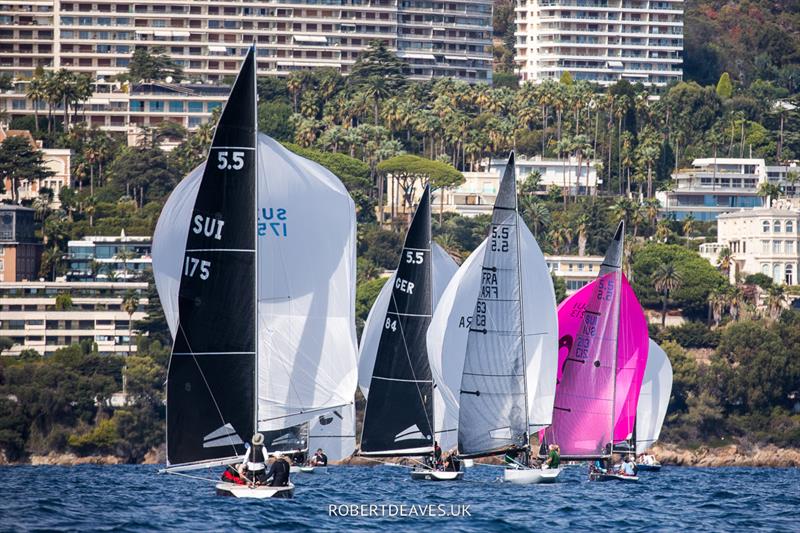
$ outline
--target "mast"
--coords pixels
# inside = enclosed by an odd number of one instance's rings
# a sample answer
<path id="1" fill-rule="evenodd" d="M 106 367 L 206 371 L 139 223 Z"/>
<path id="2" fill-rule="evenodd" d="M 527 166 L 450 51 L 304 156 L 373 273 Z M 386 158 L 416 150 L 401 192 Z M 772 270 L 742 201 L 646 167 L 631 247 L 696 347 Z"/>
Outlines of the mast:
<path id="1" fill-rule="evenodd" d="M 619 354 L 620 325 L 621 321 L 618 317 L 616 325 L 613 357 L 612 358 L 612 390 L 610 420 L 610 441 L 609 454 L 613 456 L 614 450 L 614 438 L 616 407 L 617 385 L 617 361 Z M 624 221 L 620 221 L 615 238 L 619 243 L 619 248 L 621 255 L 619 259 L 620 268 L 614 269 L 615 287 L 613 290 L 614 300 L 614 306 L 612 310 L 612 316 L 619 317 L 620 309 L 622 285 L 621 281 L 622 275 L 622 257 L 624 257 Z M 601 265 L 601 276 L 603 267 Z"/>
<path id="2" fill-rule="evenodd" d="M 255 304 L 253 317 L 255 338 L 254 343 L 255 349 L 253 381 L 253 433 L 258 432 L 259 373 L 259 360 L 258 353 L 260 346 L 258 301 L 259 303 L 259 277 L 258 273 L 259 255 L 259 237 L 256 233 L 254 240 L 254 250 L 255 258 L 253 266 L 253 287 Z M 254 163 L 255 169 L 254 192 L 254 200 L 252 210 L 253 218 L 252 227 L 256 228 L 258 223 L 259 195 L 259 181 L 258 176 L 259 166 L 258 133 L 257 120 L 253 129 Z M 252 55 L 253 69 L 252 81 L 253 101 L 252 113 L 254 117 L 258 117 L 257 66 L 256 55 L 257 51 L 255 40 L 250 48 L 249 56 Z"/>
<path id="3" fill-rule="evenodd" d="M 519 229 L 519 217 L 515 217 L 517 249 L 517 266 L 519 274 L 517 278 L 519 294 L 520 320 L 521 342 L 523 358 L 523 366 L 522 364 L 525 405 L 525 423 L 526 431 L 525 446 L 527 455 L 530 445 L 530 441 L 531 437 L 530 432 L 530 413 L 528 408 L 529 404 L 528 394 L 529 395 L 527 376 L 527 366 L 526 361 L 527 357 L 525 327 L 524 316 L 524 291 L 522 285 L 522 256 L 521 237 Z M 518 214 L 518 196 L 516 193 L 516 172 L 514 164 L 514 153 L 512 152 L 510 156 L 509 164 L 512 165 L 514 186 L 514 209 Z"/>

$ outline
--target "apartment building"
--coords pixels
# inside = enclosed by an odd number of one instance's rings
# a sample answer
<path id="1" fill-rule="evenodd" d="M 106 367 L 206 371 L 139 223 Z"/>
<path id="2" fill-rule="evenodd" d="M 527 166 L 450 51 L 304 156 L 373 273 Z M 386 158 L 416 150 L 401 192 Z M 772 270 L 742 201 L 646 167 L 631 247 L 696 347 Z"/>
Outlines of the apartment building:
<path id="1" fill-rule="evenodd" d="M 683 220 L 690 215 L 697 220 L 707 221 L 716 220 L 721 213 L 763 206 L 763 198 L 758 195 L 758 186 L 768 180 L 768 168 L 763 159 L 737 158 L 700 158 L 693 161 L 691 169 L 682 169 L 672 175 L 674 187 L 672 191 L 659 191 L 656 195 L 662 206 L 661 210 L 663 215 L 679 220 Z"/>
<path id="2" fill-rule="evenodd" d="M 15 356 L 25 349 L 33 349 L 43 355 L 50 354 L 58 349 L 86 340 L 95 342 L 101 354 L 127 354 L 131 337 L 137 332 L 129 330 L 129 319 L 136 321 L 145 318 L 146 295 L 147 283 L 77 282 L 59 281 L 53 282 L 27 281 L 23 282 L 0 282 L 0 336 L 11 338 L 15 344 L 10 350 L 4 351 L 3 355 Z M 139 297 L 139 306 L 130 318 L 123 306 L 123 301 L 130 293 Z M 136 346 L 131 346 L 131 351 L 136 352 Z M 69 298 L 58 297 L 69 294 Z"/>
<path id="3" fill-rule="evenodd" d="M 516 60 L 522 81 L 540 82 L 547 79 L 559 79 L 564 72 L 569 72 L 574 79 L 590 81 L 606 85 L 622 80 L 660 86 L 682 79 L 683 29 L 684 0 L 516 0 Z"/>
<path id="4" fill-rule="evenodd" d="M 551 273 L 556 276 L 564 279 L 566 286 L 566 291 L 569 296 L 576 292 L 587 284 L 596 279 L 599 273 L 600 267 L 604 258 L 600 256 L 549 255 L 545 255 L 546 262 Z"/>
<path id="5" fill-rule="evenodd" d="M 537 156 L 532 158 L 518 157 L 515 161 L 515 171 L 517 180 L 520 185 L 533 173 L 539 176 L 537 194 L 544 194 L 552 187 L 567 188 L 570 194 L 591 195 L 596 191 L 598 179 L 594 160 L 578 162 L 576 158 L 560 160 L 546 159 Z M 464 172 L 465 181 L 462 185 L 443 191 L 437 190 L 432 193 L 432 201 L 435 208 L 457 213 L 466 216 L 491 213 L 499 186 L 500 179 L 507 163 L 507 159 L 493 159 L 488 162 L 488 170 L 479 172 Z M 400 194 L 390 190 L 390 198 L 398 197 L 396 209 L 400 209 Z M 389 181 L 389 188 L 396 185 Z M 442 203 L 441 194 L 445 197 Z"/>
<path id="6" fill-rule="evenodd" d="M 720 252 L 726 248 L 730 250 L 733 260 L 730 271 L 731 282 L 735 282 L 737 274 L 745 275 L 761 273 L 771 277 L 776 284 L 798 285 L 798 268 L 800 268 L 800 236 L 800 209 L 788 202 L 780 201 L 772 208 L 758 208 L 720 214 L 717 218 L 718 239 L 716 243 L 708 243 L 700 245 L 700 254 L 716 266 Z"/>
<path id="7" fill-rule="evenodd" d="M 78 2 L 47 0 L 20 1 L 2 0 L 0 7 L 0 73 L 10 74 L 18 80 L 15 92 L 2 96 L 11 115 L 32 114 L 32 103 L 24 97 L 26 82 L 38 66 L 88 73 L 97 80 L 96 92 L 84 108 L 89 121 L 100 127 L 123 130 L 131 123 L 141 125 L 143 116 L 178 121 L 191 128 L 210 115 L 209 102 L 223 102 L 228 90 L 213 95 L 201 89 L 201 84 L 221 84 L 235 76 L 247 48 L 256 42 L 259 74 L 283 76 L 297 70 L 332 66 L 346 75 L 372 40 L 382 40 L 409 64 L 407 75 L 419 81 L 447 75 L 472 82 L 490 82 L 492 69 L 491 32 L 492 0 L 280 0 L 215 2 L 208 0 L 179 0 L 169 3 L 138 0 L 115 0 Z M 182 68 L 190 86 L 172 92 L 189 91 L 181 106 L 177 102 L 181 97 L 162 97 L 163 108 L 149 102 L 160 100 L 142 97 L 158 90 L 153 86 L 129 89 L 113 81 L 113 76 L 126 72 L 135 47 L 163 47 Z"/>
<path id="8" fill-rule="evenodd" d="M 42 244 L 36 241 L 34 230 L 34 210 L 16 205 L 0 204 L 0 282 L 11 282 L 36 279 L 38 275 L 42 251 Z"/>
<path id="9" fill-rule="evenodd" d="M 128 281 L 141 279 L 144 273 L 152 269 L 151 244 L 151 236 L 126 236 L 123 231 L 120 236 L 87 236 L 80 240 L 68 241 L 66 260 L 69 266 L 66 278 L 71 281 Z"/>

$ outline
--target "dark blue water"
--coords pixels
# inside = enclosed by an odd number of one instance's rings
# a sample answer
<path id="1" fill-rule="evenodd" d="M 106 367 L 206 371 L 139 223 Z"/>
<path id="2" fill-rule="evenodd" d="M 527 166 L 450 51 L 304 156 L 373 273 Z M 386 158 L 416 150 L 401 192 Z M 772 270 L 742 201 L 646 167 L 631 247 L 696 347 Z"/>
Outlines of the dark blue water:
<path id="1" fill-rule="evenodd" d="M 230 530 L 331 531 L 336 530 L 449 531 L 476 532 L 518 530 L 584 530 L 613 529 L 619 531 L 800 531 L 800 469 L 708 468 L 666 468 L 658 473 L 642 473 L 639 484 L 587 482 L 586 467 L 568 467 L 559 484 L 520 486 L 501 483 L 499 468 L 478 466 L 467 470 L 464 482 L 450 483 L 411 481 L 405 467 L 333 467 L 329 475 L 295 475 L 296 494 L 293 500 L 242 500 L 215 496 L 212 482 L 169 475 L 158 475 L 156 466 L 130 466 L 28 467 L 0 467 L 0 530 L 137 531 L 207 531 Z M 435 514 L 463 513 L 463 506 L 468 505 L 468 515 L 425 517 L 413 516 L 357 517 L 332 515 L 329 506 L 384 504 L 385 514 L 401 512 L 398 506 L 405 505 L 404 514 L 412 514 L 411 506 L 429 506 Z M 346 507 L 335 507 L 340 515 L 347 513 Z M 209 472 L 191 473 L 210 477 Z"/>

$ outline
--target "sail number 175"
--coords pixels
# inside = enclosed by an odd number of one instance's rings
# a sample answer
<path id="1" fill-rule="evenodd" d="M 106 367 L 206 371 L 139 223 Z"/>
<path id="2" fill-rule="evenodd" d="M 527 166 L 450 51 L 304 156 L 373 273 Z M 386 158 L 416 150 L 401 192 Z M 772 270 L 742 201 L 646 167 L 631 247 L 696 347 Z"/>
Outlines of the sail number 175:
<path id="1" fill-rule="evenodd" d="M 199 273 L 199 278 L 202 280 L 207 280 L 210 275 L 211 262 L 207 260 L 201 260 L 195 257 L 185 256 L 184 275 L 188 277 L 193 277 Z"/>

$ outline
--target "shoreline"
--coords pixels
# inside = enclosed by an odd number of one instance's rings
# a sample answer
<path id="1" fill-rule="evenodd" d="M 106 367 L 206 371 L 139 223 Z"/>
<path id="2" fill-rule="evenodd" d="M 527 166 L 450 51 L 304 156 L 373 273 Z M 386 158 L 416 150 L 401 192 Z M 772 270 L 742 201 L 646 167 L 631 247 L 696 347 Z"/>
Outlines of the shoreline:
<path id="1" fill-rule="evenodd" d="M 683 448 L 673 444 L 658 444 L 649 450 L 663 466 L 700 467 L 753 467 L 776 468 L 800 468 L 800 448 L 780 448 L 773 445 L 746 447 L 734 444 L 713 448 L 702 446 L 694 450 Z M 148 451 L 143 461 L 136 463 L 128 463 L 125 459 L 112 455 L 95 455 L 81 456 L 71 453 L 50 453 L 43 455 L 32 455 L 21 461 L 8 461 L 0 452 L 0 466 L 77 466 L 82 465 L 161 464 L 165 462 L 164 446 Z M 331 462 L 331 466 L 377 466 L 385 462 L 405 466 L 412 466 L 418 462 L 408 457 L 388 457 L 377 460 L 364 457 L 352 456 L 338 462 Z M 500 457 L 491 457 L 475 460 L 481 464 L 502 464 Z"/>

